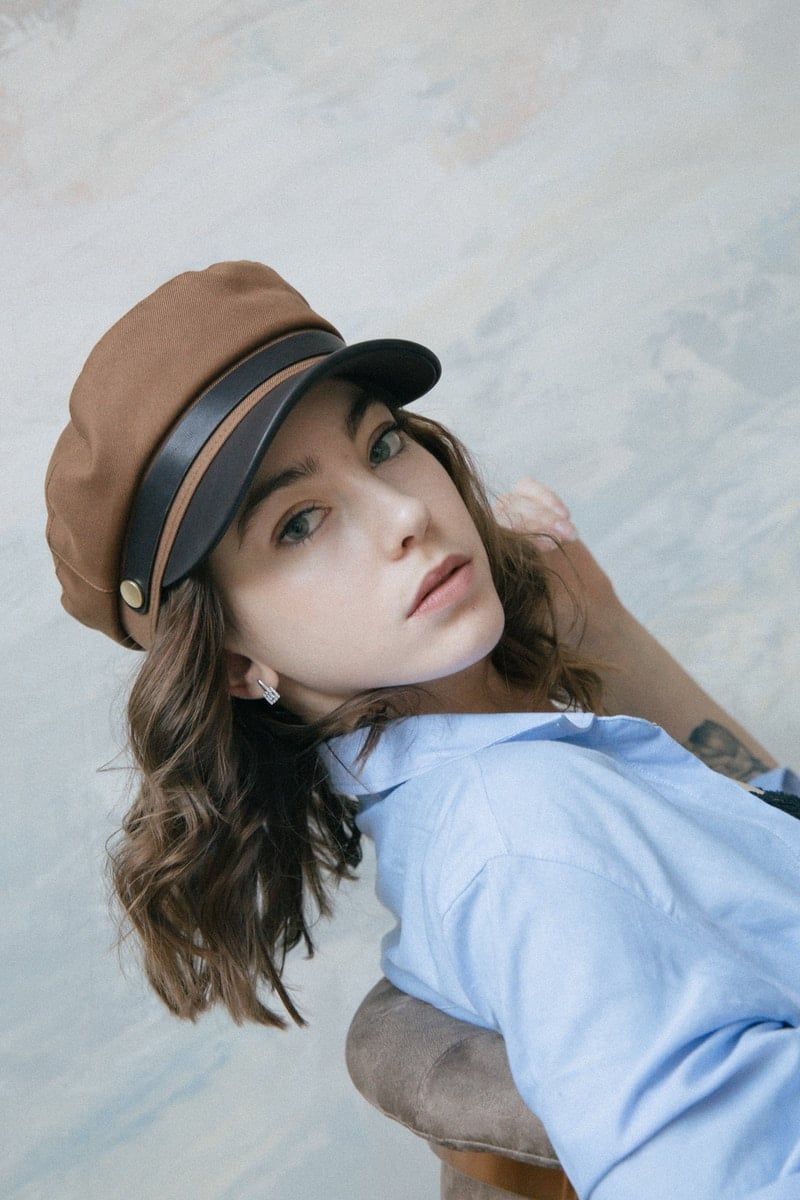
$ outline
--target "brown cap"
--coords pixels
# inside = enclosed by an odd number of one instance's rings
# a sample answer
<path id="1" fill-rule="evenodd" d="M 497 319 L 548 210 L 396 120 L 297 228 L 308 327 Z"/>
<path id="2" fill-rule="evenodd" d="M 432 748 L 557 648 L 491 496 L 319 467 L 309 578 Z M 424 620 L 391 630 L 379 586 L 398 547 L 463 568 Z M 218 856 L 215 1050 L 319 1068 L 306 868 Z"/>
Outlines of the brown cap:
<path id="1" fill-rule="evenodd" d="M 430 390 L 441 376 L 438 356 L 419 343 L 398 339 L 377 339 L 348 346 L 335 327 L 312 310 L 303 296 L 267 265 L 247 261 L 221 262 L 173 277 L 125 313 L 92 348 L 68 400 L 70 417 L 52 452 L 45 479 L 46 535 L 62 590 L 61 603 L 71 616 L 131 649 L 152 647 L 163 590 L 179 582 L 214 548 L 235 515 L 261 459 L 289 411 L 313 384 L 332 375 L 386 388 L 403 405 Z"/>

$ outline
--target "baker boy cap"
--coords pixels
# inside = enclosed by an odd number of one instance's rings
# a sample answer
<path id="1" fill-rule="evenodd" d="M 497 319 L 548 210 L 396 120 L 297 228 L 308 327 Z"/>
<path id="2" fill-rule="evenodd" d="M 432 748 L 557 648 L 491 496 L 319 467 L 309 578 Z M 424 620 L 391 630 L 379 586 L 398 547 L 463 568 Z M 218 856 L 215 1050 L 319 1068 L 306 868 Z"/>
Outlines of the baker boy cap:
<path id="1" fill-rule="evenodd" d="M 289 412 L 311 386 L 335 377 L 385 388 L 402 405 L 429 391 L 442 375 L 437 355 L 414 341 L 382 338 L 347 345 L 337 328 L 311 308 L 305 298 L 273 269 L 256 261 L 221 262 L 173 277 L 130 309 L 105 333 L 90 352 L 68 399 L 70 418 L 55 444 L 45 475 L 46 535 L 62 590 L 61 604 L 70 615 L 127 647 L 148 650 L 154 642 L 161 597 L 213 550 L 232 520 L 267 449 Z"/>

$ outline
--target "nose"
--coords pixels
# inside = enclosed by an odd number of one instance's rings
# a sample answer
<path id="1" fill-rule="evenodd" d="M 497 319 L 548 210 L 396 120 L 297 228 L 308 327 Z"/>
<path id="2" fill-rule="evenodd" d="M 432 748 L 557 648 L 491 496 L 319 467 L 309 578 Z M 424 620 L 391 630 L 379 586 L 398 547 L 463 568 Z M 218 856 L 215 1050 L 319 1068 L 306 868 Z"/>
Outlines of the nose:
<path id="1" fill-rule="evenodd" d="M 414 544 L 414 539 L 422 539 L 426 534 L 431 518 L 430 509 L 423 498 L 386 480 L 373 476 L 370 482 L 369 493 L 366 500 L 377 539 L 381 542 L 390 558 L 402 555 L 408 546 Z"/>

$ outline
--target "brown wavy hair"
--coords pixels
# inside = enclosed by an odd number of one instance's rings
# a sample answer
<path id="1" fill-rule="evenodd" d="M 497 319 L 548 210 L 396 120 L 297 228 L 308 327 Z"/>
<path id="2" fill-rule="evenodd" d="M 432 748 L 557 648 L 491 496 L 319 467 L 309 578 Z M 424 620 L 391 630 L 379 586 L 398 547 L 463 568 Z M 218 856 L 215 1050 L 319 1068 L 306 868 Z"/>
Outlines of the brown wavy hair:
<path id="1" fill-rule="evenodd" d="M 332 916 L 331 895 L 342 879 L 355 880 L 362 855 L 356 798 L 332 793 L 317 746 L 326 739 L 369 726 L 359 764 L 369 756 L 388 721 L 417 713 L 426 688 L 419 684 L 361 691 L 318 722 L 306 723 L 284 707 L 229 695 L 222 650 L 229 615 L 205 560 L 163 597 L 156 639 L 137 672 L 126 703 L 125 730 L 139 792 L 122 821 L 119 843 L 107 853 L 111 898 L 121 909 L 116 948 L 133 931 L 148 982 L 173 1015 L 193 1021 L 215 1003 L 224 1005 L 237 1025 L 246 1020 L 285 1029 L 289 1021 L 258 998 L 259 984 L 275 992 L 296 1024 L 307 1025 L 281 978 L 287 953 L 303 938 L 310 958 L 314 953 L 306 903 L 315 902 L 320 916 Z M 490 658 L 501 677 L 563 706 L 606 715 L 598 669 L 610 665 L 579 650 L 581 635 L 571 646 L 557 640 L 555 612 L 548 580 L 552 570 L 528 533 L 508 528 L 497 521 L 477 465 L 463 443 L 438 421 L 407 410 L 386 398 L 403 431 L 434 455 L 451 476 L 482 538 L 505 615 L 505 629 Z M 578 616 L 586 616 L 568 584 L 562 580 Z"/>

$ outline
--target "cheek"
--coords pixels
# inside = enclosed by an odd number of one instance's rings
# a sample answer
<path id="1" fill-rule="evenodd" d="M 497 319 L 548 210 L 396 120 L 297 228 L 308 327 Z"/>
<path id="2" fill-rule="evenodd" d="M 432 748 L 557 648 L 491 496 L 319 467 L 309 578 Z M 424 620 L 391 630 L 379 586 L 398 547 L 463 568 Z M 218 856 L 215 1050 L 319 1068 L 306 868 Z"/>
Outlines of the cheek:
<path id="1" fill-rule="evenodd" d="M 304 551 L 286 550 L 287 557 L 297 552 L 297 567 L 283 572 L 280 581 L 253 578 L 238 594 L 237 611 L 252 640 L 267 657 L 286 659 L 286 648 L 291 647 L 291 659 L 312 660 L 321 653 L 327 657 L 331 648 L 364 636 L 369 640 L 369 629 L 379 624 L 382 606 L 376 601 L 374 586 L 366 584 L 352 555 L 337 554 L 329 563 L 326 556 L 304 557 Z"/>
<path id="2" fill-rule="evenodd" d="M 473 523 L 459 491 L 454 482 L 442 464 L 431 453 L 425 453 L 424 466 L 419 479 L 419 494 L 425 497 L 431 509 L 432 520 L 440 519 L 447 522 L 450 527 L 468 526 L 474 529 Z"/>
<path id="3" fill-rule="evenodd" d="M 402 598 L 398 596 L 393 607 L 393 597 L 387 594 L 386 581 L 376 574 L 374 562 L 366 563 L 362 555 L 340 552 L 326 561 L 322 570 L 315 570 L 293 580 L 291 601 L 282 599 L 280 603 L 281 624 L 285 627 L 302 625 L 304 630 L 303 643 L 311 653 L 330 659 L 341 655 L 342 647 L 361 661 L 386 642 L 388 627 L 392 624 L 395 609 L 399 612 L 402 606 Z"/>

